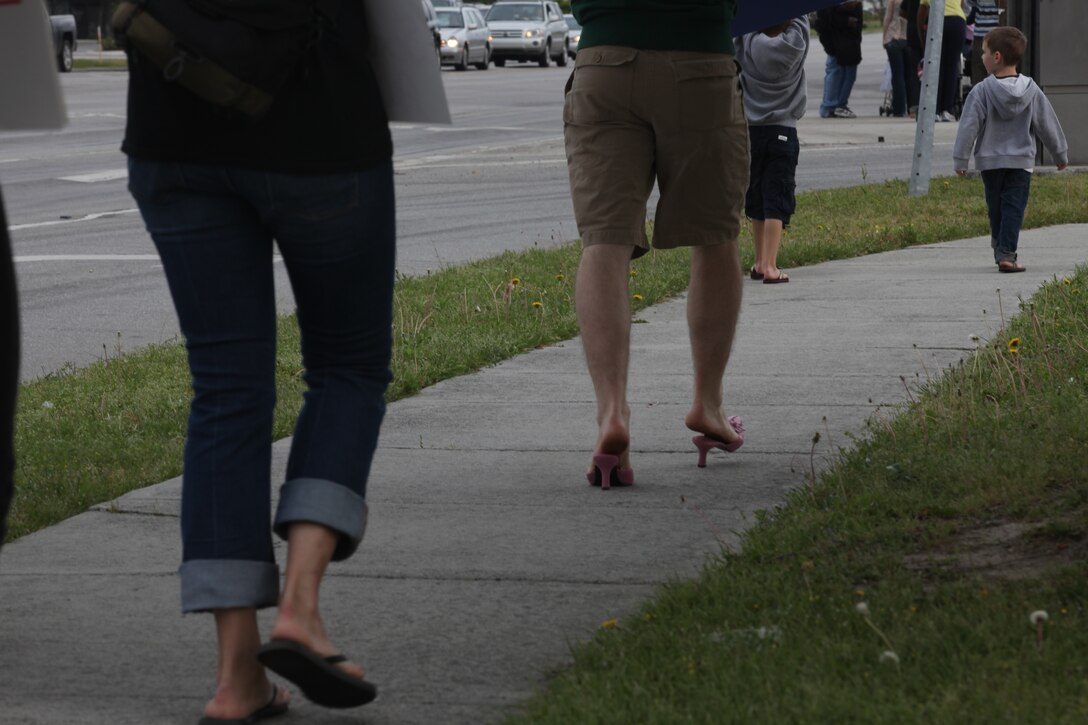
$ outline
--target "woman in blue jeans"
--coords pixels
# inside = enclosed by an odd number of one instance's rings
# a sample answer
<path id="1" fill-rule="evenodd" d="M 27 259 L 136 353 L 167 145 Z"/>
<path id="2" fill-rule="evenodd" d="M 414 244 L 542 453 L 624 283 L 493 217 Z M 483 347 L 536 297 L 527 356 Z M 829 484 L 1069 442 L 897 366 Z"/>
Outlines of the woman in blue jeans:
<path id="1" fill-rule="evenodd" d="M 212 105 L 174 83 L 136 51 L 131 52 L 127 127 L 123 150 L 129 155 L 130 188 L 161 258 L 187 347 L 193 390 L 184 460 L 181 524 L 183 549 L 180 571 L 182 612 L 214 612 L 219 650 L 216 692 L 205 707 L 202 723 L 246 722 L 286 712 L 290 694 L 270 684 L 265 666 L 294 682 L 311 701 L 334 708 L 367 703 L 377 694 L 360 667 L 343 656 L 327 635 L 318 608 L 318 589 L 328 564 L 351 556 L 363 537 L 367 515 L 366 488 L 389 380 L 395 234 L 390 132 L 372 68 L 354 43 L 366 34 L 360 2 L 341 2 L 310 53 L 264 117 L 254 122 Z M 276 312 L 273 278 L 273 248 L 281 253 L 296 301 L 306 390 L 273 523 L 270 468 L 275 390 Z M 279 605 L 268 643 L 262 646 L 255 611 Z M 273 534 L 287 541 L 286 570 L 282 590 L 273 551 Z"/>
<path id="2" fill-rule="evenodd" d="M 883 42 L 891 72 L 892 98 L 892 117 L 902 117 L 908 114 L 909 85 L 915 69 L 912 64 L 907 38 L 907 21 L 900 11 L 904 0 L 889 0 L 887 5 L 883 22 Z"/>

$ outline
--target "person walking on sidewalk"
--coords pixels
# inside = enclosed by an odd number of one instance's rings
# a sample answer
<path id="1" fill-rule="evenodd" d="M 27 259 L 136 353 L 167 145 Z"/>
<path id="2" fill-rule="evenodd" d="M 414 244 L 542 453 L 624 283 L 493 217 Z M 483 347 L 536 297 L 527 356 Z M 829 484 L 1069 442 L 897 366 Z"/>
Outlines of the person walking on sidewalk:
<path id="1" fill-rule="evenodd" d="M 2 197 L 0 197 L 0 350 L 4 350 L 0 358 L 0 549 L 6 537 L 8 515 L 14 492 L 15 457 L 14 452 L 14 419 L 19 377 L 20 351 L 19 317 L 15 275 L 12 251 Z"/>
<path id="2" fill-rule="evenodd" d="M 573 0 L 573 12 L 583 29 L 576 65 L 567 86 L 564 109 L 564 133 L 573 206 L 583 246 L 574 299 L 588 367 L 596 395 L 598 434 L 588 480 L 603 487 L 632 484 L 630 410 L 626 399 L 631 318 L 628 289 L 630 260 L 647 252 L 646 204 L 656 177 L 661 191 L 652 238 L 655 249 L 692 246 L 691 281 L 688 293 L 688 318 L 694 370 L 694 399 L 684 423 L 698 433 L 696 445 L 736 450 L 743 440 L 739 419 L 727 420 L 723 410 L 722 382 L 734 335 L 741 297 L 741 267 L 738 245 L 742 199 L 747 185 L 749 158 L 747 131 L 730 35 L 736 0 L 631 0 L 620 5 L 612 0 Z"/>
<path id="3" fill-rule="evenodd" d="M 777 267 L 777 257 L 783 232 L 795 210 L 795 173 L 799 156 L 797 123 L 804 115 L 807 98 L 804 63 L 808 53 L 810 32 L 807 17 L 800 17 L 758 32 L 750 33 L 735 40 L 744 96 L 743 102 L 749 129 L 751 156 L 750 179 L 745 201 L 745 213 L 751 219 L 755 251 L 755 264 L 749 274 L 751 279 L 773 284 L 789 282 L 789 276 Z"/>
<path id="4" fill-rule="evenodd" d="M 883 45 L 887 55 L 891 73 L 892 99 L 891 116 L 896 117 L 903 117 L 907 115 L 910 95 L 909 88 L 911 81 L 917 82 L 916 64 L 912 65 L 911 54 L 907 39 L 907 22 L 901 13 L 904 0 L 888 0 L 883 21 Z"/>
<path id="5" fill-rule="evenodd" d="M 972 86 L 976 85 L 986 78 L 988 73 L 981 59 L 983 41 L 987 33 L 1000 25 L 1000 15 L 1001 11 L 997 4 L 997 0 L 970 0 L 970 8 L 966 21 L 968 25 L 973 25 L 973 31 L 972 46 L 970 58 L 970 77 Z"/>
<path id="6" fill-rule="evenodd" d="M 161 259 L 187 347 L 193 390 L 185 449 L 181 510 L 182 562 L 180 572 L 182 612 L 213 612 L 218 638 L 217 686 L 200 723 L 247 722 L 286 712 L 290 694 L 270 682 L 264 665 L 295 683 L 311 701 L 334 708 L 368 703 L 377 694 L 359 665 L 348 661 L 328 637 L 318 604 L 319 588 L 329 563 L 350 558 L 362 540 L 367 517 L 366 484 L 385 408 L 384 393 L 389 382 L 395 235 L 391 137 L 381 95 L 367 57 L 355 44 L 367 34 L 362 2 L 336 1 L 323 19 L 318 41 L 308 49 L 264 117 L 254 120 L 236 115 L 167 80 L 149 57 L 130 47 L 128 111 L 123 150 L 129 157 L 129 187 Z M 299 413 L 273 527 L 270 498 L 277 330 L 273 245 L 283 257 L 296 302 L 307 393 Z M 256 611 L 279 604 L 269 643 L 262 647 Z M 273 550 L 273 532 L 288 543 L 283 591 Z"/>
<path id="7" fill-rule="evenodd" d="M 1065 169 L 1068 163 L 1068 144 L 1052 106 L 1042 91 L 1032 79 L 1017 72 L 1017 67 L 1026 49 L 1027 39 L 1019 29 L 1002 26 L 987 33 L 981 57 L 990 75 L 969 93 L 956 138 L 953 152 L 955 172 L 961 176 L 967 175 L 968 159 L 973 147 L 976 168 L 981 171 L 991 228 L 991 243 L 998 271 L 1008 273 L 1025 271 L 1017 261 L 1018 238 L 1028 200 L 1036 150 L 1036 133 L 1055 159 L 1058 171 Z"/>
<path id="8" fill-rule="evenodd" d="M 943 122 L 951 122 L 956 120 L 957 96 L 960 92 L 960 76 L 963 62 L 962 57 L 966 35 L 966 16 L 960 0 L 945 0 L 943 21 L 944 25 L 940 56 L 937 107 L 937 120 Z M 918 23 L 919 32 L 924 42 L 928 27 L 931 0 L 920 0 Z"/>
<path id="9" fill-rule="evenodd" d="M 856 79 L 857 69 L 862 59 L 862 44 L 863 12 L 861 3 L 857 0 L 847 0 L 838 5 L 818 11 L 816 28 L 820 42 L 827 55 L 822 102 L 818 114 L 823 118 L 855 118 L 856 114 L 850 109 L 848 103 Z"/>

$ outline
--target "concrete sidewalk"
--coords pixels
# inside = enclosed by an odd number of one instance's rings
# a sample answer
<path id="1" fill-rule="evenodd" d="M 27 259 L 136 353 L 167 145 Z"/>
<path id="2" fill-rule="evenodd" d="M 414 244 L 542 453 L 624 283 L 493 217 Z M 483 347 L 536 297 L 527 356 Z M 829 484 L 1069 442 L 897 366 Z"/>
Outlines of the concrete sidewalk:
<path id="1" fill-rule="evenodd" d="M 583 474 L 595 436 L 593 400 L 579 339 L 521 356 L 493 368 L 442 383 L 390 407 L 370 482 L 371 524 L 358 556 L 331 569 L 323 601 L 333 639 L 364 665 L 382 693 L 376 703 L 355 711 L 325 711 L 296 696 L 287 723 L 473 723 L 494 721 L 541 685 L 546 672 L 568 661 L 568 645 L 585 638 L 607 618 L 628 616 L 666 580 L 694 575 L 704 560 L 753 522 L 752 512 L 775 505 L 808 469 L 811 437 L 821 431 L 820 451 L 847 444 L 876 406 L 904 400 L 901 379 L 935 374 L 973 348 L 970 335 L 990 336 L 999 329 L 999 299 L 1007 316 L 1044 281 L 1088 260 L 1088 224 L 1025 232 L 1020 243 L 1026 274 L 998 275 L 985 237 L 794 269 L 792 283 L 773 287 L 747 281 L 739 333 L 726 381 L 728 412 L 744 417 L 748 443 L 735 455 L 714 451 L 708 468 L 700 469 L 683 420 L 691 391 L 683 299 L 645 310 L 633 330 L 631 400 L 637 485 L 608 492 L 586 486 Z M 178 616 L 178 479 L 133 493 L 14 543 L 0 556 L 0 723 L 195 723 L 214 685 L 214 633 L 210 616 Z M 275 475 L 282 476 L 287 443 L 276 445 Z"/>

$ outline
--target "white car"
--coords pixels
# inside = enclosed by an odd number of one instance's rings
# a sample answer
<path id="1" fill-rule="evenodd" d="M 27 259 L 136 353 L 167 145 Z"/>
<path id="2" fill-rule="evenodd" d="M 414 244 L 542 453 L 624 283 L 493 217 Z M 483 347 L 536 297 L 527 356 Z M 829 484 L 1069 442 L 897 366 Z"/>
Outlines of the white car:
<path id="1" fill-rule="evenodd" d="M 481 70 L 487 70 L 491 62 L 492 48 L 489 28 L 483 17 L 476 8 L 462 6 L 454 8 L 438 7 L 436 11 L 438 26 L 441 35 L 440 58 L 442 65 L 452 65 L 458 70 L 466 70 L 470 64 Z"/>
<path id="2" fill-rule="evenodd" d="M 572 14 L 565 14 L 564 17 L 568 27 L 567 40 L 567 47 L 570 58 L 575 59 L 580 40 L 582 28 Z"/>
<path id="3" fill-rule="evenodd" d="M 567 25 L 557 3 L 550 0 L 500 0 L 492 6 L 487 16 L 487 22 L 491 30 L 494 63 L 501 68 L 507 60 L 536 62 L 542 67 L 548 67 L 553 59 L 560 66 L 565 66 L 568 61 Z"/>

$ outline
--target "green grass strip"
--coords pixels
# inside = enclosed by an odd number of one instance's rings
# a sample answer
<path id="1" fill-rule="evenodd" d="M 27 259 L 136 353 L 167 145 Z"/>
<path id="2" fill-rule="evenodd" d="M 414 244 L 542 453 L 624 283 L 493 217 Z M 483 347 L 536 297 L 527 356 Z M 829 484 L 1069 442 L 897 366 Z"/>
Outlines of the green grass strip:
<path id="1" fill-rule="evenodd" d="M 1088 420 L 1088 270 L 1083 266 L 1073 277 L 1044 285 L 1010 325 L 959 365 L 925 386 L 920 396 L 889 419 L 874 417 L 867 438 L 849 453 L 835 455 L 829 473 L 797 489 L 742 536 L 741 551 L 718 556 L 697 580 L 669 585 L 644 610 L 620 622 L 608 621 L 590 643 L 575 648 L 573 667 L 555 676 L 548 689 L 510 723 L 1079 723 L 1088 721 Z"/>
<path id="2" fill-rule="evenodd" d="M 21 536 L 86 510 L 89 506 L 180 474 L 190 380 L 180 342 L 110 356 L 86 368 L 51 375 L 22 387 L 16 423 L 17 495 L 12 511 L 10 539 Z M 440 380 L 489 366 L 524 351 L 573 337 L 578 332 L 573 306 L 573 283 L 579 255 L 577 244 L 513 253 L 425 276 L 398 280 L 395 306 L 392 401 L 408 396 Z M 976 179 L 936 179 L 927 198 L 908 198 L 903 181 L 799 194 L 796 218 L 783 243 L 779 262 L 786 268 L 988 233 L 981 183 Z M 1088 175 L 1065 174 L 1035 178 L 1025 226 L 1032 227 L 1088 221 Z M 681 250 L 645 256 L 634 264 L 630 283 L 635 311 L 681 293 L 688 286 L 688 252 Z M 296 325 L 291 315 L 280 320 L 276 437 L 291 435 L 303 389 Z M 746 266 L 751 264 L 751 239 L 746 229 L 741 242 Z M 980 248 L 980 265 L 990 252 Z"/>

